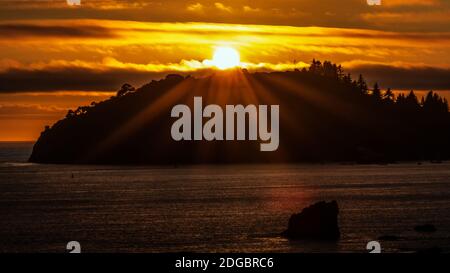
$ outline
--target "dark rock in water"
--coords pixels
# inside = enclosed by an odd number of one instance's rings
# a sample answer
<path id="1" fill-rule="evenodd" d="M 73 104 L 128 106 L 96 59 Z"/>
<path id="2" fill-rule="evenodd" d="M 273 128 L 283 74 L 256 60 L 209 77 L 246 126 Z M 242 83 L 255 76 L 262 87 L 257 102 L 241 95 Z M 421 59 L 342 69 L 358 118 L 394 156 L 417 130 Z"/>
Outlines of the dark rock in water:
<path id="1" fill-rule="evenodd" d="M 387 241 L 397 241 L 401 239 L 399 236 L 393 235 L 386 235 L 378 237 L 378 240 Z"/>
<path id="2" fill-rule="evenodd" d="M 414 230 L 418 232 L 435 232 L 436 230 L 435 226 L 431 224 L 426 224 L 424 225 L 419 225 L 415 226 Z"/>
<path id="3" fill-rule="evenodd" d="M 289 220 L 288 229 L 281 234 L 281 235 L 293 240 L 305 239 L 324 240 L 337 240 L 340 236 L 340 231 L 338 225 L 338 211 L 339 213 L 338 205 L 336 201 L 329 202 L 329 203 L 322 201 L 305 208 L 298 214 L 293 214 Z"/>

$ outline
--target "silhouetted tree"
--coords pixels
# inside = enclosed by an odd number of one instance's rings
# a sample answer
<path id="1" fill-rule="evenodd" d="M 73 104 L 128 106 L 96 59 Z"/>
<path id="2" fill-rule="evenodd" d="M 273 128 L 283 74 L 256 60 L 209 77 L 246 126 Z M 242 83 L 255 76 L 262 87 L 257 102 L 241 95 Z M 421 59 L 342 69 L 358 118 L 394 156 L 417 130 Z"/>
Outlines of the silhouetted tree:
<path id="1" fill-rule="evenodd" d="M 375 83 L 372 91 L 372 96 L 376 102 L 377 102 L 381 101 L 382 97 L 381 91 L 378 84 L 379 83 Z"/>
<path id="2" fill-rule="evenodd" d="M 343 76 L 343 77 L 342 81 L 347 85 L 351 85 L 352 81 L 351 75 L 348 73 L 347 75 Z"/>
<path id="3" fill-rule="evenodd" d="M 135 90 L 135 88 L 131 85 L 127 83 L 123 85 L 122 85 L 121 89 L 117 92 L 117 96 L 119 97 L 124 95 L 130 92 L 136 91 Z"/>
<path id="4" fill-rule="evenodd" d="M 360 74 L 357 83 L 356 81 L 357 86 L 362 94 L 367 94 L 368 92 L 368 87 L 366 82 L 361 74 Z"/>
<path id="5" fill-rule="evenodd" d="M 73 110 L 69 109 L 67 115 L 66 113 L 66 118 L 69 118 L 75 116 L 75 114 Z"/>
<path id="6" fill-rule="evenodd" d="M 323 64 L 323 75 L 327 77 L 338 78 L 338 75 L 337 66 L 329 61 L 325 61 Z"/>
<path id="7" fill-rule="evenodd" d="M 403 103 L 405 99 L 405 95 L 402 93 L 400 93 L 397 97 L 397 98 L 396 102 L 399 103 Z"/>
<path id="8" fill-rule="evenodd" d="M 338 65 L 337 68 L 337 74 L 339 79 L 343 79 L 344 77 L 344 71 L 342 67 L 342 65 Z"/>
<path id="9" fill-rule="evenodd" d="M 432 91 L 428 92 L 424 99 L 422 101 L 422 106 L 425 112 L 430 113 L 446 113 L 448 110 L 448 103 L 446 99 L 441 97 L 437 94 Z"/>
<path id="10" fill-rule="evenodd" d="M 391 89 L 389 87 L 383 95 L 383 101 L 390 104 L 390 103 L 394 102 L 395 96 Z"/>
<path id="11" fill-rule="evenodd" d="M 318 74 L 318 73 L 320 70 L 320 61 L 315 61 L 317 60 L 313 59 L 311 64 L 309 68 L 309 72 L 310 72 L 314 74 Z"/>
<path id="12" fill-rule="evenodd" d="M 403 106 L 406 111 L 410 112 L 414 112 L 419 110 L 421 108 L 416 95 L 412 89 L 409 94 L 405 97 L 403 102 L 404 104 Z"/>

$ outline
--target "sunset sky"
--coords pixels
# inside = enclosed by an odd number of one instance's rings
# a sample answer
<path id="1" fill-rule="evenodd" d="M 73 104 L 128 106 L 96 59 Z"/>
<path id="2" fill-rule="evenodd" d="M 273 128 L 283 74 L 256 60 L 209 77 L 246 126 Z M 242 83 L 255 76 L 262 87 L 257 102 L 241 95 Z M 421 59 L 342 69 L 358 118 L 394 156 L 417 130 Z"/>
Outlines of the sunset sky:
<path id="1" fill-rule="evenodd" d="M 222 0 L 218 1 L 198 0 L 190 1 L 126 0 L 81 0 L 80 5 L 69 5 L 67 0 L 1 0 L 0 12 L 0 141 L 35 140 L 44 127 L 63 117 L 69 108 L 108 98 L 126 82 L 138 86 L 172 72 L 202 76 L 212 69 L 210 60 L 216 48 L 223 46 L 232 47 L 240 53 L 242 65 L 252 71 L 290 70 L 307 66 L 312 59 L 329 60 L 343 65 L 346 70 L 354 75 L 363 73 L 371 84 L 377 80 L 383 88 L 391 87 L 396 90 L 437 90 L 444 94 L 450 90 L 450 0 L 382 0 L 382 5 L 368 5 L 367 0 L 284 0 L 270 1 Z"/>

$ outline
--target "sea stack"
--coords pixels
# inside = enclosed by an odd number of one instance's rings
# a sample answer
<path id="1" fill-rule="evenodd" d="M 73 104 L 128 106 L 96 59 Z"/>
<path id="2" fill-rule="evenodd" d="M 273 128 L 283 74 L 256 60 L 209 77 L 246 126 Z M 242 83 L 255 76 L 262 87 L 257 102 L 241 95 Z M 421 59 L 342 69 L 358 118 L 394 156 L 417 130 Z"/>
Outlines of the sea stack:
<path id="1" fill-rule="evenodd" d="M 333 241 L 340 239 L 340 232 L 338 224 L 338 214 L 339 210 L 337 202 L 335 201 L 328 202 L 322 201 L 305 208 L 299 214 L 294 214 L 290 217 L 287 230 L 282 233 L 282 236 L 284 236 L 291 240 L 299 240 L 304 239 Z"/>

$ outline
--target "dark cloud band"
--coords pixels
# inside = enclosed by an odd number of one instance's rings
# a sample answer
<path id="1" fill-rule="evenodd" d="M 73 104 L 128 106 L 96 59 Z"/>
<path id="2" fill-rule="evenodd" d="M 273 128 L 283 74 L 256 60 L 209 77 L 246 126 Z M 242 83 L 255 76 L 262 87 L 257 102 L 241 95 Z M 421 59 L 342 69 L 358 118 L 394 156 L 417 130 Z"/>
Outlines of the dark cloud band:
<path id="1" fill-rule="evenodd" d="M 104 71 L 95 71 L 90 69 L 72 68 L 67 68 L 56 70 L 29 70 L 13 69 L 0 73 L 0 92 L 22 92 L 45 91 L 68 91 L 72 90 L 77 91 L 112 91 L 120 88 L 123 83 L 128 82 L 135 84 L 142 84 L 152 79 L 163 77 L 165 73 L 157 73 L 119 69 L 115 69 Z"/>
<path id="2" fill-rule="evenodd" d="M 54 37 L 63 38 L 68 37 L 81 38 L 79 37 L 88 38 L 112 38 L 116 36 L 112 30 L 110 29 L 98 26 L 46 26 L 31 24 L 0 24 L 0 36 L 5 37 L 12 38 L 33 36 L 34 37 Z"/>
<path id="3" fill-rule="evenodd" d="M 122 84 L 126 82 L 139 86 L 154 79 L 159 79 L 170 73 L 178 73 L 172 71 L 154 72 L 125 69 L 110 69 L 98 71 L 93 69 L 79 68 L 60 68 L 62 69 L 42 70 L 10 69 L 6 71 L 0 72 L 0 92 L 4 93 L 13 92 L 58 91 L 68 91 L 72 90 L 77 91 L 111 91 L 118 90 Z M 385 65 L 359 65 L 347 70 L 355 76 L 362 73 L 368 81 L 372 84 L 376 81 L 384 88 L 388 87 L 399 90 L 411 89 L 420 90 L 450 90 L 450 69 L 439 68 L 435 67 L 422 67 L 402 68 Z M 201 75 L 208 72 L 207 71 L 193 71 L 188 74 Z"/>
<path id="4" fill-rule="evenodd" d="M 384 65 L 361 65 L 351 69 L 350 72 L 354 75 L 362 74 L 371 83 L 378 82 L 381 86 L 404 90 L 408 89 L 421 90 L 450 90 L 450 69 L 446 68 L 428 67 L 399 67 Z"/>

